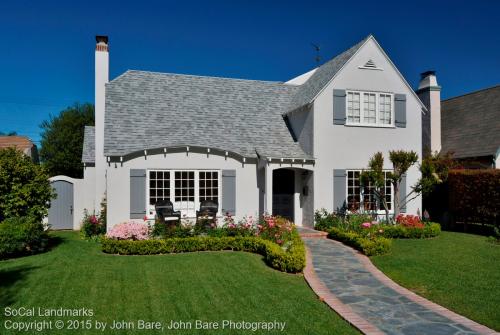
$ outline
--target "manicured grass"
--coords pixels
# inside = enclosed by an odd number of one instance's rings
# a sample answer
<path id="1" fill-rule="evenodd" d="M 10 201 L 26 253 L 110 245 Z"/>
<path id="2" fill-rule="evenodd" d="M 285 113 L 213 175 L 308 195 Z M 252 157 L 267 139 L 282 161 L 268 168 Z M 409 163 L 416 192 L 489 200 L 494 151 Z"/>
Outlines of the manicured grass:
<path id="1" fill-rule="evenodd" d="M 275 321 L 286 322 L 285 332 L 221 330 L 207 331 L 193 330 L 171 331 L 166 329 L 156 333 L 182 334 L 356 334 L 357 332 L 319 300 L 307 285 L 302 276 L 282 273 L 268 267 L 259 255 L 240 252 L 210 252 L 147 256 L 120 256 L 103 254 L 97 243 L 84 241 L 74 232 L 62 232 L 55 234 L 63 240 L 59 245 L 47 253 L 12 260 L 0 261 L 0 334 L 16 334 L 4 328 L 4 320 L 29 321 L 46 319 L 38 317 L 4 317 L 4 307 L 79 308 L 89 308 L 94 310 L 94 317 L 53 317 L 46 320 L 79 320 L 106 321 L 110 327 L 112 320 L 123 320 L 137 322 L 137 320 L 160 321 L 166 326 L 173 320 L 192 321 L 198 319 L 208 321 Z M 103 334 L 101 331 L 54 330 L 41 332 L 45 334 Z M 140 333 L 137 329 L 126 331 L 106 331 L 105 334 L 133 334 Z M 143 331 L 148 334 L 155 332 Z"/>
<path id="2" fill-rule="evenodd" d="M 496 330 L 500 330 L 500 246 L 487 242 L 485 237 L 460 233 L 444 232 L 437 238 L 422 240 L 394 240 L 391 254 L 371 258 L 375 265 L 395 281 L 418 294 L 451 310 Z"/>

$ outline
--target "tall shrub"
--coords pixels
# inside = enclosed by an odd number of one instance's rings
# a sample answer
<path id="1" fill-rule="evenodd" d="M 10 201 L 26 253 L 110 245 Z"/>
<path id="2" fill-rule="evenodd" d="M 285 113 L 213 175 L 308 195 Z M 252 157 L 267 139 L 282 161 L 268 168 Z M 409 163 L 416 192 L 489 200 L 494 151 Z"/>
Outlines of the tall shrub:
<path id="1" fill-rule="evenodd" d="M 455 220 L 459 221 L 475 223 L 486 223 L 500 225 L 499 221 L 500 209 L 500 170 L 487 169 L 489 170 L 451 170 L 448 177 L 449 203 L 449 208 Z"/>
<path id="2" fill-rule="evenodd" d="M 0 222 L 7 218 L 12 217 L 28 216 L 32 217 L 35 221 L 40 222 L 48 214 L 48 210 L 53 193 L 49 180 L 49 177 L 44 168 L 37 164 L 33 163 L 31 159 L 20 151 L 13 148 L 0 149 Z"/>

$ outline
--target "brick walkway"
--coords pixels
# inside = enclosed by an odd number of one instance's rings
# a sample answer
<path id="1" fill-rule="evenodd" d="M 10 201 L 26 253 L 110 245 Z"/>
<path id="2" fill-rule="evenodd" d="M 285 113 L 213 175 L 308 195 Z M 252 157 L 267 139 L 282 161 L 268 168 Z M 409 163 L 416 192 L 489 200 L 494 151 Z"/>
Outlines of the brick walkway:
<path id="1" fill-rule="evenodd" d="M 319 235 L 313 236 L 311 231 L 301 231 L 301 235 L 308 249 L 308 263 L 304 274 L 309 284 L 320 298 L 358 329 L 367 334 L 387 334 L 410 335 L 430 334 L 443 335 L 499 334 L 492 330 L 450 311 L 419 296 L 397 285 L 372 265 L 368 258 L 354 250 L 338 242 L 323 238 Z"/>

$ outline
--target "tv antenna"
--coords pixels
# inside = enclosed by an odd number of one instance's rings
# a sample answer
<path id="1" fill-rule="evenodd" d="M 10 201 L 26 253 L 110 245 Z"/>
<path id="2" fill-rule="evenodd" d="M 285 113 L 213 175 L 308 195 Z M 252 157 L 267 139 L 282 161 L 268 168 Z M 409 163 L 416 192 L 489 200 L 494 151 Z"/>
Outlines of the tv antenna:
<path id="1" fill-rule="evenodd" d="M 311 44 L 315 51 L 316 52 L 315 61 L 317 64 L 318 66 L 321 60 L 320 53 L 321 46 L 313 43 L 311 43 Z"/>

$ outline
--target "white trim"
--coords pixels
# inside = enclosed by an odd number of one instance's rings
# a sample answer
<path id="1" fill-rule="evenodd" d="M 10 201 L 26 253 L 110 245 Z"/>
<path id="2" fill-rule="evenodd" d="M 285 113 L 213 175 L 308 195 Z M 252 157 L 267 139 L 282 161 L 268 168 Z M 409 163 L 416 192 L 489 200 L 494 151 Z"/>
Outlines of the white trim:
<path id="1" fill-rule="evenodd" d="M 176 207 L 175 194 L 175 172 L 194 172 L 194 213 L 198 210 L 200 205 L 199 196 L 199 172 L 217 172 L 218 183 L 217 184 L 219 209 L 217 215 L 218 217 L 222 216 L 221 208 L 222 192 L 222 181 L 221 170 L 213 169 L 163 169 L 153 168 L 146 170 L 146 188 L 145 192 L 146 202 L 146 215 L 149 220 L 155 220 L 155 215 L 154 206 L 150 205 L 150 172 L 154 171 L 169 172 L 169 186 L 170 194 L 169 199 L 174 205 L 174 210 L 181 210 L 182 217 L 186 214 L 184 209 Z M 186 217 L 189 219 L 195 218 L 195 215 Z"/>
<path id="2" fill-rule="evenodd" d="M 385 128 L 395 128 L 395 122 L 394 99 L 394 94 L 389 92 L 368 91 L 352 90 L 346 90 L 346 102 L 345 106 L 346 120 L 345 126 L 349 126 L 372 127 Z M 349 93 L 354 94 L 359 94 L 359 101 L 360 123 L 349 121 Z M 391 119 L 391 123 L 387 124 L 380 122 L 380 95 L 385 95 L 390 97 Z M 364 99 L 365 95 L 375 95 L 375 123 L 364 122 L 365 116 L 364 103 Z"/>
<path id="3" fill-rule="evenodd" d="M 349 208 L 349 189 L 348 185 L 349 179 L 349 172 L 359 172 L 360 174 L 365 170 L 361 169 L 346 169 L 345 172 L 346 181 L 345 186 L 345 191 L 346 197 L 345 201 L 347 208 L 347 212 L 350 213 Z M 361 210 L 362 204 L 364 203 L 363 199 L 364 193 L 363 194 L 363 189 L 361 186 L 361 179 L 360 182 L 360 209 L 362 212 L 367 213 L 375 213 L 378 215 L 383 215 L 385 214 L 385 210 L 381 209 L 383 210 L 377 209 L 376 211 L 370 210 L 365 210 L 364 208 Z M 391 197 L 390 208 L 389 213 L 392 214 L 394 213 L 394 189 L 392 184 L 392 182 L 390 186 L 391 190 Z M 390 172 L 390 170 L 383 170 L 383 172 Z"/>

